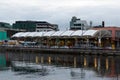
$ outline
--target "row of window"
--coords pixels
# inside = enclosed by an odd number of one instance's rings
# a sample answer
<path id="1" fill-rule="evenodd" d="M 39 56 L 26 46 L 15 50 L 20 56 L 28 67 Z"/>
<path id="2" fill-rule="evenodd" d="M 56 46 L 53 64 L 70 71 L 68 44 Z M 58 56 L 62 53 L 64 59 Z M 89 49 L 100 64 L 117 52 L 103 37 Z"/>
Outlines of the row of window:
<path id="1" fill-rule="evenodd" d="M 86 26 L 83 24 L 74 24 L 74 26 Z"/>
<path id="2" fill-rule="evenodd" d="M 35 30 L 38 32 L 46 32 L 51 31 L 53 30 Z"/>

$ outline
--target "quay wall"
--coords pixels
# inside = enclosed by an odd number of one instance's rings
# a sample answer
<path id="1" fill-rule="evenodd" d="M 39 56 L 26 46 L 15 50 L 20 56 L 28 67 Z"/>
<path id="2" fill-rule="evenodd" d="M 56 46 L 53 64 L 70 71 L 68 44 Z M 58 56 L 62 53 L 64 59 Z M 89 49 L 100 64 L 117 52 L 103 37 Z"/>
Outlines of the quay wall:
<path id="1" fill-rule="evenodd" d="M 34 47 L 0 47 L 0 51 L 3 52 L 7 51 L 8 52 L 22 52 L 37 53 L 42 53 L 57 54 L 64 54 L 77 55 L 81 54 L 84 55 L 101 55 L 116 56 L 120 56 L 120 49 L 99 49 L 85 48 L 42 48 L 36 47 L 38 48 Z"/>
<path id="2" fill-rule="evenodd" d="M 7 56 L 8 60 L 13 61 L 24 61 L 31 62 L 42 63 L 53 64 L 65 66 L 79 67 L 82 66 L 95 67 L 97 66 L 98 68 L 99 59 L 101 63 L 102 62 L 101 64 L 100 64 L 102 68 L 103 64 L 105 68 L 106 65 L 106 68 L 110 67 L 111 61 L 113 59 L 115 59 L 115 63 L 120 61 L 119 58 L 120 60 L 120 50 L 118 49 L 112 50 L 114 49 L 105 49 L 107 50 L 99 49 L 84 49 L 86 48 L 72 49 L 74 48 L 69 49 L 61 48 L 62 49 L 54 48 L 56 49 L 50 48 L 40 48 L 28 47 L 30 48 L 26 47 L 7 47 L 4 46 L 0 47 L 0 54 L 3 54 Z"/>

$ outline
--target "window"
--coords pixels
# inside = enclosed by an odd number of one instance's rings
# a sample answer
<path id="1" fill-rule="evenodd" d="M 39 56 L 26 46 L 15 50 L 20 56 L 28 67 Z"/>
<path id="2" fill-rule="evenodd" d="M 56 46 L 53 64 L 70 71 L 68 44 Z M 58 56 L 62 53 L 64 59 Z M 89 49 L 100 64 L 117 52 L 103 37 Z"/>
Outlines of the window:
<path id="1" fill-rule="evenodd" d="M 119 37 L 120 37 L 120 30 L 116 30 L 116 35 L 114 36 Z"/>
<path id="2" fill-rule="evenodd" d="M 81 25 L 84 26 L 84 24 Z"/>
<path id="3" fill-rule="evenodd" d="M 74 26 L 81 26 L 81 24 L 74 24 Z"/>

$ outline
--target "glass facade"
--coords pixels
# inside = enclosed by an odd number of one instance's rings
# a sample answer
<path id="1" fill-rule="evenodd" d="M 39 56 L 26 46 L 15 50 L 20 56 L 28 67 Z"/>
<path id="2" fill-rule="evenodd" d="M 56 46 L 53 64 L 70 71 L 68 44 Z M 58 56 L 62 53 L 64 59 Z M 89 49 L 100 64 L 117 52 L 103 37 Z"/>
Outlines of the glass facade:
<path id="1" fill-rule="evenodd" d="M 12 28 L 12 27 L 9 23 L 1 22 L 0 23 L 0 27 L 3 28 Z"/>
<path id="2" fill-rule="evenodd" d="M 13 29 L 23 29 L 27 31 L 35 31 L 36 27 L 36 23 L 33 21 L 15 21 L 17 22 L 13 24 Z"/>
<path id="3" fill-rule="evenodd" d="M 41 28 L 40 24 L 41 25 L 45 26 L 43 28 L 45 27 L 46 30 L 46 24 L 48 26 L 52 26 L 53 29 L 58 30 L 58 25 L 47 23 L 49 22 L 43 21 L 16 21 L 13 25 L 13 29 L 23 29 L 27 31 L 32 32 L 36 31 L 36 26 L 38 26 L 38 24 Z"/>

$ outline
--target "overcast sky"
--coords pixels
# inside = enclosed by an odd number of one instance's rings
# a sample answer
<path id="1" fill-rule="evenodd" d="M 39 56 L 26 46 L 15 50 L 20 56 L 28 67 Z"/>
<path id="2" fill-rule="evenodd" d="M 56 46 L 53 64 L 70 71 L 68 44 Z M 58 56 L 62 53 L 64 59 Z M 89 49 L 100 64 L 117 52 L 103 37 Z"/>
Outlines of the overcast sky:
<path id="1" fill-rule="evenodd" d="M 94 25 L 101 24 L 101 21 L 105 21 L 105 24 L 108 26 L 120 26 L 120 0 L 0 0 L 0 22 L 7 22 L 12 24 L 13 23 L 18 20 L 32 20 L 43 21 L 47 21 L 51 23 L 58 24 L 61 31 L 62 30 L 67 29 L 69 26 L 69 21 L 70 21 L 72 16 L 76 16 L 77 17 L 82 19 L 80 20 L 87 20 L 87 21 L 89 25 L 89 21 L 93 21 L 93 23 Z"/>

